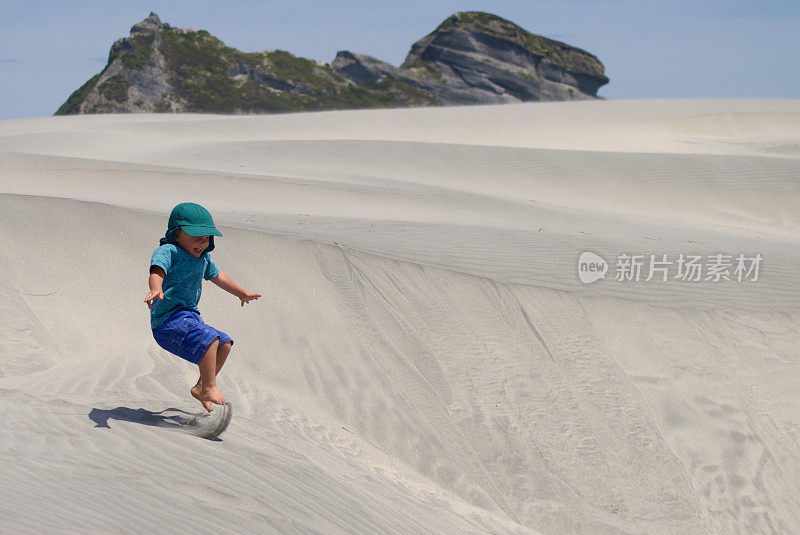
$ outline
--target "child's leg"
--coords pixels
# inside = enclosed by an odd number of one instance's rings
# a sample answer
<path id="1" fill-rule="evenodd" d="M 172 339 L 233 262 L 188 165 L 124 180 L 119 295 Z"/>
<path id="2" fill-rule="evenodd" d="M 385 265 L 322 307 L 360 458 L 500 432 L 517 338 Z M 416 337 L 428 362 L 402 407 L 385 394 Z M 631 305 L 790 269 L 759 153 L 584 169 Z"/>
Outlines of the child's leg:
<path id="1" fill-rule="evenodd" d="M 216 366 L 216 375 L 221 370 L 225 363 L 232 346 L 232 342 L 226 342 L 218 347 L 217 353 Z"/>
<path id="2" fill-rule="evenodd" d="M 218 360 L 219 338 L 216 338 L 208 347 L 199 363 L 200 373 L 200 379 L 199 384 L 192 389 L 192 395 L 198 399 L 210 413 L 212 410 L 212 403 L 218 404 L 222 404 L 226 402 L 225 398 L 216 386 L 216 374 L 218 370 Z M 226 358 L 230 348 L 225 353 Z M 220 362 L 224 364 L 224 359 Z"/>
<path id="3" fill-rule="evenodd" d="M 217 375 L 225 363 L 232 346 L 232 342 L 227 342 L 218 346 L 216 362 L 216 375 Z M 191 391 L 193 396 L 199 399 L 198 396 L 203 384 L 201 376 Z"/>

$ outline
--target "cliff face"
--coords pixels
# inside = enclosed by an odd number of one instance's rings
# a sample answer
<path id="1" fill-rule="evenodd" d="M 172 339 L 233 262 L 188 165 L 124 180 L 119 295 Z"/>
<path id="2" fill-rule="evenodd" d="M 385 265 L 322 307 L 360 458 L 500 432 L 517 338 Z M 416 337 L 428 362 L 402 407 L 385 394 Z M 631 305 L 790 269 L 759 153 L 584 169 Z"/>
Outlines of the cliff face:
<path id="1" fill-rule="evenodd" d="M 595 98 L 597 89 L 608 81 L 597 58 L 584 51 L 529 33 L 509 21 L 484 13 L 455 13 L 427 36 L 414 44 L 404 63 L 399 68 L 374 58 L 345 51 L 338 53 L 332 64 L 319 63 L 280 50 L 257 53 L 244 53 L 229 47 L 205 31 L 181 29 L 162 24 L 156 13 L 132 27 L 130 36 L 113 43 L 106 68 L 71 95 L 55 114 L 155 112 L 262 113 L 311 110 L 491 103 L 538 100 L 561 100 Z"/>
<path id="2" fill-rule="evenodd" d="M 609 81 L 599 60 L 587 52 L 560 42 L 532 34 L 511 22 L 490 14 L 478 12 L 455 13 L 433 32 L 413 45 L 400 69 L 415 69 L 437 73 L 442 98 L 451 103 L 483 103 L 517 101 L 564 100 L 595 98 L 598 89 Z"/>

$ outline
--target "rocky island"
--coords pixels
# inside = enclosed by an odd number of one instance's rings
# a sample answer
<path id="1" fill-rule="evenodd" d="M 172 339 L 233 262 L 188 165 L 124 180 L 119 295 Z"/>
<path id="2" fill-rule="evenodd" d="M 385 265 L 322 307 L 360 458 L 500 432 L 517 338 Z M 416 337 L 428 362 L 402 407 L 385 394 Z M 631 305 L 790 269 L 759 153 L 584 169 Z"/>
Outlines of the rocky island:
<path id="1" fill-rule="evenodd" d="M 205 30 L 180 29 L 161 22 L 155 13 L 132 27 L 129 36 L 113 43 L 106 67 L 73 93 L 55 115 L 102 113 L 175 112 L 240 113 L 272 113 L 315 110 L 483 104 L 535 101 L 595 99 L 599 88 L 608 82 L 601 61 L 586 51 L 529 32 L 507 20 L 484 12 L 454 13 L 428 35 L 415 43 L 400 68 L 369 56 L 341 50 L 330 64 L 299 57 L 282 50 L 248 53 L 231 48 Z"/>

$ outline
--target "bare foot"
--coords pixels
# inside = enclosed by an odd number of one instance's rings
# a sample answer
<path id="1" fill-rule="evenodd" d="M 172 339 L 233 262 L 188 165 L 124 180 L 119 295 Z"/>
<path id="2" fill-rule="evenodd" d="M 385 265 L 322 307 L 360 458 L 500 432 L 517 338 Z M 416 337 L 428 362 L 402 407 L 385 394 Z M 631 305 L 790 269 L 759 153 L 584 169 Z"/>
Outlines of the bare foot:
<path id="1" fill-rule="evenodd" d="M 210 402 L 208 407 L 206 407 L 206 405 L 200 398 L 200 393 L 202 389 L 202 384 L 201 379 L 198 379 L 197 383 L 196 384 L 191 390 L 191 395 L 199 401 L 201 401 L 206 409 L 210 411 Z"/>
<path id="2" fill-rule="evenodd" d="M 223 404 L 227 402 L 220 390 L 216 386 L 210 387 L 201 387 L 197 396 L 195 396 L 203 405 L 205 409 L 209 412 L 213 411 L 212 404 Z"/>

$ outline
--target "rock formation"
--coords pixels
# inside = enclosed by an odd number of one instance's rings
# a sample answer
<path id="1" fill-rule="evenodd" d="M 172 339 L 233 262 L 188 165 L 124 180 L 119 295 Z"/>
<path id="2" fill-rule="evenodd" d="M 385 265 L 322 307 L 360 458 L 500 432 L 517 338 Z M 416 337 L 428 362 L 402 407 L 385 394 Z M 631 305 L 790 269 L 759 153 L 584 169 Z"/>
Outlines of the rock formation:
<path id="1" fill-rule="evenodd" d="M 72 94 L 55 114 L 162 112 L 268 113 L 309 110 L 477 104 L 546 100 L 597 99 L 597 89 L 608 82 L 599 59 L 584 51 L 528 32 L 507 20 L 485 12 L 455 13 L 430 34 L 414 44 L 400 68 L 364 55 L 341 50 L 331 64 L 305 59 L 280 50 L 248 54 L 229 47 L 206 31 L 174 28 L 161 22 L 155 13 L 132 27 L 130 36 L 113 43 L 105 69 Z"/>
<path id="2" fill-rule="evenodd" d="M 479 12 L 455 13 L 433 32 L 413 45 L 401 69 L 412 70 L 436 80 L 442 99 L 449 103 L 459 104 L 595 98 L 600 87 L 610 81 L 605 77 L 603 66 L 596 57 L 580 49 L 530 33 L 515 24 L 496 16 Z"/>

